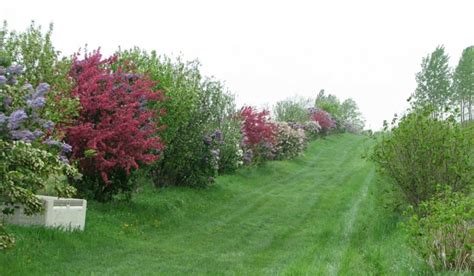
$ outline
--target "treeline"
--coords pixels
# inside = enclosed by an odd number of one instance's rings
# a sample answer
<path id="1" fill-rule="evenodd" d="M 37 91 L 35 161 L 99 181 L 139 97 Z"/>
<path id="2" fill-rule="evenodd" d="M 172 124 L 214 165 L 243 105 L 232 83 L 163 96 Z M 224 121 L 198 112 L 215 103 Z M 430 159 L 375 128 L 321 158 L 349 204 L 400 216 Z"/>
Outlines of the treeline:
<path id="1" fill-rule="evenodd" d="M 300 97 L 302 96 L 294 96 L 282 101 L 277 102 L 273 109 L 274 114 L 277 121 L 284 121 L 303 124 L 311 118 L 318 118 L 323 131 L 329 131 L 341 133 L 344 132 L 359 133 L 363 131 L 365 124 L 364 120 L 357 104 L 351 97 L 341 102 L 335 95 L 327 94 L 323 88 L 317 95 L 315 99 Z"/>
<path id="2" fill-rule="evenodd" d="M 45 193 L 69 197 L 73 195 L 99 201 L 108 201 L 120 198 L 128 200 L 144 178 L 149 179 L 157 187 L 170 186 L 207 187 L 213 184 L 217 175 L 235 171 L 238 167 L 258 165 L 269 160 L 291 159 L 303 153 L 309 141 L 336 130 L 349 130 L 348 124 L 353 120 L 346 109 L 357 110 L 355 104 L 333 106 L 331 95 L 320 94 L 311 109 L 304 106 L 305 120 L 271 120 L 269 111 L 249 106 L 237 107 L 233 96 L 221 81 L 201 75 L 199 60 L 186 61 L 179 57 L 174 59 L 138 48 L 117 50 L 112 56 L 104 57 L 99 50 L 78 52 L 70 55 L 61 55 L 51 41 L 53 25 L 45 32 L 34 23 L 24 32 L 9 31 L 6 22 L 0 32 L 0 196 L 3 214 L 8 215 L 15 211 L 14 205 L 23 204 L 28 215 L 42 211 L 42 204 L 34 194 Z M 0 250 L 12 246 L 14 239 L 0 224 Z"/>
<path id="3" fill-rule="evenodd" d="M 470 46 L 464 49 L 455 69 L 449 68 L 449 57 L 445 52 L 445 48 L 439 45 L 432 53 L 423 58 L 421 66 L 421 71 L 416 75 L 417 87 L 413 97 L 412 105 L 415 107 L 430 106 L 433 108 L 432 116 L 435 118 L 441 118 L 453 113 L 460 122 L 472 121 L 474 109 L 473 103 L 474 97 L 474 46 Z"/>

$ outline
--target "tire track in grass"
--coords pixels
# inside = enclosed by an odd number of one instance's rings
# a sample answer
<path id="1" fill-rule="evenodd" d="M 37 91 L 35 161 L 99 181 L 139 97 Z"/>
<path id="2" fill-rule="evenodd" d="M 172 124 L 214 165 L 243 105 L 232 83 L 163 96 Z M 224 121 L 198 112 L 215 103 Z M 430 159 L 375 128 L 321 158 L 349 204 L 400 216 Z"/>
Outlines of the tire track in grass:
<path id="1" fill-rule="evenodd" d="M 342 234 L 342 246 L 336 254 L 336 257 L 333 263 L 328 264 L 329 270 L 330 275 L 338 275 L 341 263 L 344 257 L 345 253 L 349 247 L 351 236 L 358 213 L 361 202 L 366 199 L 368 191 L 369 186 L 373 179 L 375 174 L 375 170 L 373 167 L 369 172 L 365 178 L 364 183 L 352 207 L 346 214 L 343 220 L 347 222 L 345 226 L 344 230 Z"/>

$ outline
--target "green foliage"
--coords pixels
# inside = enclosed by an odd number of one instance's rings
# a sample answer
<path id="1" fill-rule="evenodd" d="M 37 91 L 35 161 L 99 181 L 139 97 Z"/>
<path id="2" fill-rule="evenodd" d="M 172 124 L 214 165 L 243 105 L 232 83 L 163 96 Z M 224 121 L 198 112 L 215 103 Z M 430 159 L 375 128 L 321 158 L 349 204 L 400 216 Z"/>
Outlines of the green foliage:
<path id="1" fill-rule="evenodd" d="M 311 99 L 304 98 L 302 97 L 294 96 L 285 100 L 277 102 L 274 108 L 275 120 L 282 122 L 287 122 L 302 123 L 309 120 L 309 114 L 308 110 L 311 106 Z"/>
<path id="2" fill-rule="evenodd" d="M 5 230 L 4 226 L 0 220 L 0 251 L 13 247 L 15 243 L 15 239 L 13 235 L 9 233 Z"/>
<path id="3" fill-rule="evenodd" d="M 242 158 L 243 156 L 243 152 L 240 146 L 242 139 L 242 134 L 240 130 L 241 124 L 241 119 L 237 117 L 230 117 L 224 120 L 221 125 L 221 129 L 223 137 L 223 143 L 219 143 L 218 147 L 220 151 L 219 162 L 219 173 L 226 173 L 233 172 L 239 167 L 243 164 Z"/>
<path id="4" fill-rule="evenodd" d="M 448 185 L 430 199 L 421 203 L 419 207 L 419 211 L 417 214 L 412 208 L 407 212 L 411 214 L 410 220 L 403 226 L 412 237 L 412 245 L 422 256 L 431 267 L 435 270 L 449 270 L 459 272 L 465 272 L 474 270 L 474 258 L 473 254 L 474 242 L 474 198 L 460 193 L 452 192 Z"/>
<path id="5" fill-rule="evenodd" d="M 21 203 L 24 207 L 24 211 L 26 215 L 31 215 L 42 211 L 42 205 L 39 199 L 34 194 L 45 188 L 45 183 L 52 177 L 56 178 L 55 184 L 54 188 L 58 196 L 70 197 L 74 194 L 75 189 L 67 184 L 60 176 L 65 175 L 72 178 L 76 178 L 80 176 L 75 168 L 60 161 L 57 156 L 44 150 L 35 147 L 30 144 L 19 141 L 7 142 L 0 139 L 0 198 L 3 205 L 5 205 L 2 211 L 5 214 L 11 214 L 14 210 L 13 206 Z M 6 245 L 10 244 L 11 239 L 7 236 L 0 237 Z M 4 231 L 1 227 L 0 231 Z"/>
<path id="6" fill-rule="evenodd" d="M 324 89 L 322 89 L 318 94 L 315 101 L 315 107 L 316 107 L 330 113 L 333 119 L 337 119 L 341 117 L 341 113 L 340 106 L 341 108 L 340 100 L 334 95 L 330 94 L 326 95 Z"/>
<path id="7" fill-rule="evenodd" d="M 396 119 L 392 122 L 394 128 L 382 134 L 372 154 L 372 158 L 380 167 L 386 173 L 393 178 L 396 184 L 401 190 L 408 202 L 417 208 L 421 202 L 429 199 L 434 195 L 437 184 L 444 183 L 456 191 L 468 193 L 472 188 L 474 176 L 474 162 L 471 153 L 473 142 L 472 137 L 466 136 L 464 129 L 451 118 L 447 120 L 439 120 L 431 118 L 432 109 L 425 109 L 420 111 L 414 111 L 402 117 L 399 124 L 395 127 Z"/>
<path id="8" fill-rule="evenodd" d="M 238 153 L 235 147 L 240 132 L 240 125 L 229 121 L 233 118 L 235 111 L 234 97 L 226 90 L 221 82 L 201 76 L 200 64 L 197 60 L 186 62 L 179 57 L 174 60 L 166 56 L 160 57 L 154 51 L 149 53 L 136 48 L 128 51 L 119 51 L 118 55 L 122 63 L 138 73 L 148 74 L 152 80 L 159 82 L 157 88 L 164 91 L 166 99 L 164 103 L 149 107 L 158 110 L 166 110 L 166 116 L 162 117 L 161 123 L 167 127 L 160 134 L 165 145 L 163 153 L 163 158 L 154 165 L 154 178 L 157 185 L 164 186 L 168 185 L 205 186 L 212 183 L 216 172 L 213 163 L 209 157 L 210 151 L 219 148 L 225 154 L 224 158 L 219 158 L 221 169 L 232 168 Z M 223 144 L 218 144 L 211 148 L 202 141 L 217 130 L 221 130 L 223 134 Z M 229 161 L 229 165 L 222 163 Z"/>
<path id="9" fill-rule="evenodd" d="M 353 133 L 359 133 L 364 129 L 365 123 L 360 112 L 356 102 L 350 98 L 343 101 L 340 107 L 340 119 L 343 123 L 343 126 L 346 131 Z"/>
<path id="10" fill-rule="evenodd" d="M 444 114 L 444 111 L 448 104 L 450 99 L 452 99 L 452 90 L 450 89 L 451 75 L 449 64 L 449 58 L 445 51 L 444 46 L 438 46 L 431 54 L 424 58 L 423 58 L 421 66 L 422 68 L 420 72 L 416 74 L 417 87 L 413 96 L 414 100 L 412 103 L 413 107 L 420 108 L 430 106 L 433 108 L 432 116 L 435 118 L 442 118 Z"/>
<path id="11" fill-rule="evenodd" d="M 307 144 L 307 140 L 303 129 L 293 129 L 288 123 L 284 122 L 277 122 L 276 125 L 277 128 L 276 133 L 276 143 L 273 148 L 276 159 L 291 159 L 297 156 L 303 152 L 306 148 Z"/>
<path id="12" fill-rule="evenodd" d="M 58 124 L 70 123 L 71 119 L 75 117 L 78 113 L 79 102 L 69 94 L 72 86 L 72 84 L 68 77 L 68 73 L 72 62 L 67 58 L 60 58 L 60 52 L 55 49 L 52 43 L 51 38 L 53 30 L 52 23 L 44 34 L 41 26 L 36 25 L 34 20 L 29 27 L 23 32 L 9 31 L 5 21 L 2 29 L 0 29 L 0 63 L 6 63 L 2 66 L 7 66 L 11 64 L 20 64 L 24 65 L 24 71 L 19 81 L 23 82 L 27 81 L 35 87 L 43 82 L 50 84 L 52 88 L 49 94 L 44 112 L 44 117 Z"/>
<path id="13" fill-rule="evenodd" d="M 464 50 L 457 66 L 454 72 L 453 81 L 454 103 L 458 105 L 460 110 L 460 118 L 461 122 L 469 121 L 474 120 L 473 110 L 474 92 L 474 46 L 470 46 L 465 49 Z"/>

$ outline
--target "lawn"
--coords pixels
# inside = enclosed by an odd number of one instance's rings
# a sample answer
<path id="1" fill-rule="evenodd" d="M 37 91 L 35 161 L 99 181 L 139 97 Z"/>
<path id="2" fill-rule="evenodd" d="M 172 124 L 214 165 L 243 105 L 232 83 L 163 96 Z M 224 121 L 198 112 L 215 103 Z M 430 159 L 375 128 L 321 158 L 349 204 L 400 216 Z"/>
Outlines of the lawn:
<path id="1" fill-rule="evenodd" d="M 26 275 L 83 274 L 87 275 L 118 274 L 134 275 L 145 274 L 219 274 L 259 275 L 264 274 L 318 275 L 419 274 L 429 273 L 428 267 L 407 247 L 405 236 L 398 226 L 400 219 L 384 202 L 383 193 L 389 185 L 376 172 L 374 166 L 360 157 L 373 142 L 363 136 L 345 134 L 332 136 L 311 143 L 304 155 L 292 161 L 270 162 L 260 167 L 245 168 L 232 175 L 220 176 L 214 186 L 208 189 L 173 188 L 155 189 L 145 182 L 141 191 L 129 202 L 114 202 L 104 204 L 89 202 L 85 232 L 67 233 L 39 228 L 7 227 L 16 235 L 17 244 L 14 249 L 0 253 L 0 275 Z"/>

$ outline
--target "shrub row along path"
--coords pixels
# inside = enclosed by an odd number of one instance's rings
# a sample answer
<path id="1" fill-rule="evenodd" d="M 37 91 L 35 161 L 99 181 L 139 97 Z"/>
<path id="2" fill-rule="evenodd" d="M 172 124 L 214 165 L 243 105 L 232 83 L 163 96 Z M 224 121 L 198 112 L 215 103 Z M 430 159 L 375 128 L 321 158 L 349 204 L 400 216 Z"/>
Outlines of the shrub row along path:
<path id="1" fill-rule="evenodd" d="M 172 188 L 160 189 L 144 188 L 129 203 L 121 201 L 103 204 L 90 202 L 85 232 L 66 233 L 38 228 L 9 227 L 17 236 L 17 248 L 0 254 L 0 275 L 50 274 L 174 274 L 236 274 L 259 275 L 289 274 L 330 275 L 404 274 L 423 273 L 424 267 L 408 248 L 403 234 L 397 226 L 399 219 L 383 201 L 383 191 L 386 186 L 371 164 L 360 157 L 373 142 L 364 137 L 346 134 L 333 136 L 312 142 L 304 156 L 291 161 L 271 162 L 257 168 L 244 168 L 234 174 L 219 177 L 215 186 L 208 189 Z"/>

